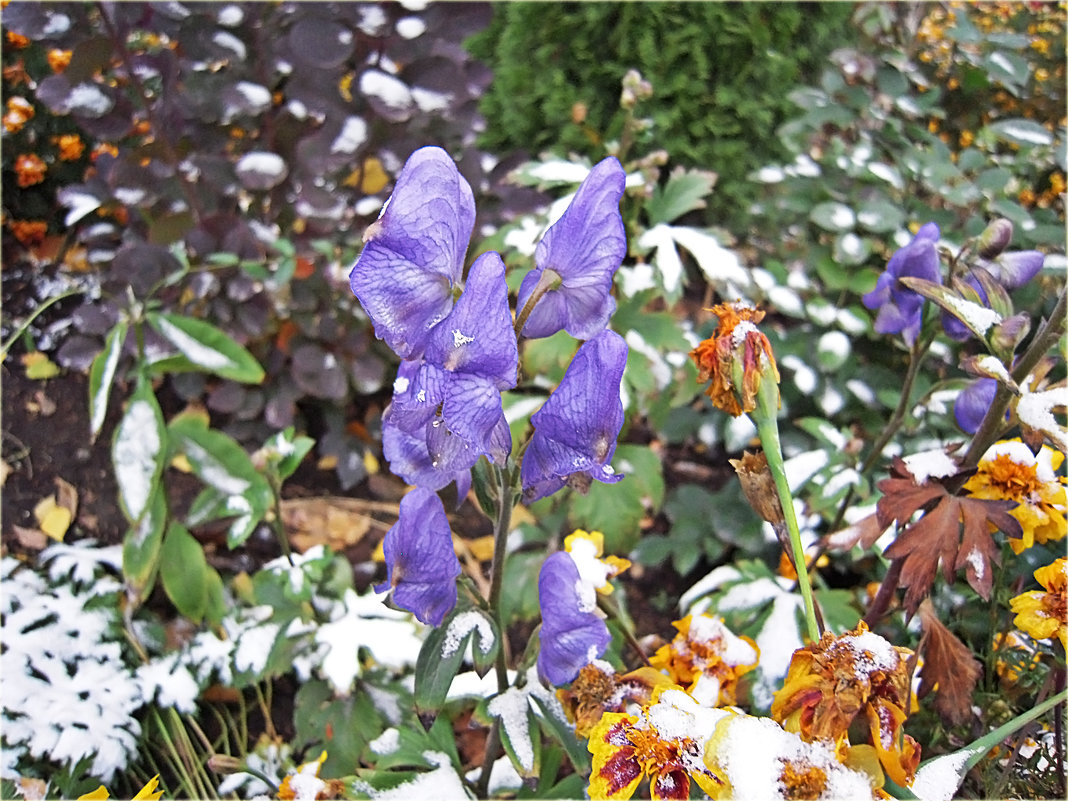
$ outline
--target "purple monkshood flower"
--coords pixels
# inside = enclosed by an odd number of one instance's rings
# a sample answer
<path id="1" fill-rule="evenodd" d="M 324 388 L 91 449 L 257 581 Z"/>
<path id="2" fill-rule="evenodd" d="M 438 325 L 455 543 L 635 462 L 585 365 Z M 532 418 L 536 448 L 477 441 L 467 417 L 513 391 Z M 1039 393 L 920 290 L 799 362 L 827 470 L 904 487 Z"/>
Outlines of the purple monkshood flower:
<path id="1" fill-rule="evenodd" d="M 387 581 L 375 586 L 375 592 L 383 592 L 393 588 L 393 603 L 410 612 L 423 623 L 438 626 L 457 603 L 456 579 L 462 570 L 453 549 L 451 533 L 441 499 L 433 492 L 417 486 L 400 500 L 398 521 L 386 534 L 383 545 L 388 572 Z"/>
<path id="2" fill-rule="evenodd" d="M 875 289 L 863 296 L 863 303 L 870 310 L 879 310 L 874 325 L 875 332 L 887 334 L 902 333 L 905 343 L 911 346 L 917 338 L 922 322 L 923 297 L 897 282 L 902 277 L 918 277 L 934 282 L 940 282 L 939 258 L 936 246 L 940 236 L 940 230 L 936 223 L 930 222 L 921 227 L 912 241 L 894 253 L 888 262 L 887 269 L 879 278 Z"/>
<path id="3" fill-rule="evenodd" d="M 625 182 L 625 172 L 616 158 L 608 157 L 593 167 L 561 218 L 549 228 L 537 246 L 535 253 L 535 268 L 523 278 L 518 294 L 517 312 L 522 310 L 546 272 L 551 271 L 554 284 L 534 307 L 521 333 L 530 338 L 547 337 L 563 329 L 579 340 L 588 340 L 605 327 L 617 305 L 610 294 L 613 278 L 626 252 L 625 231 L 619 208 Z"/>
<path id="4" fill-rule="evenodd" d="M 384 435 L 390 435 L 385 454 L 394 472 L 411 483 L 437 490 L 474 465 L 483 453 L 500 464 L 511 450 L 510 433 L 502 411 L 501 391 L 517 385 L 518 352 L 508 302 L 504 263 L 496 252 L 488 252 L 479 257 L 470 269 L 465 289 L 450 313 L 429 331 L 422 359 L 402 362 L 395 383 L 392 403 L 383 417 Z M 389 430 L 397 429 L 406 437 Z"/>
<path id="5" fill-rule="evenodd" d="M 1028 283 L 1042 268 L 1045 255 L 1038 251 L 1031 250 L 1002 253 L 992 261 L 981 260 L 976 268 L 984 270 L 1007 291 L 1012 291 Z M 974 335 L 959 319 L 944 310 L 942 316 L 942 325 L 947 335 L 958 341 L 965 341 Z M 974 271 L 970 271 L 964 279 L 978 294 L 984 304 L 989 304 L 988 296 Z"/>
<path id="6" fill-rule="evenodd" d="M 622 337 L 607 328 L 580 347 L 558 387 L 531 419 L 535 429 L 521 465 L 521 480 L 525 500 L 531 502 L 551 494 L 567 484 L 582 491 L 588 488 L 592 479 L 613 484 L 623 478 L 609 466 L 623 420 L 623 408 L 620 396 L 620 387 L 628 349 Z"/>
<path id="7" fill-rule="evenodd" d="M 603 655 L 611 638 L 604 620 L 596 614 L 596 590 L 581 578 L 577 567 L 568 552 L 557 551 L 547 558 L 541 569 L 538 582 L 539 598 L 542 620 L 537 664 L 539 676 L 552 685 L 558 686 L 572 681 L 583 666 Z"/>
<path id="8" fill-rule="evenodd" d="M 966 433 L 973 434 L 977 431 L 992 403 L 997 389 L 997 381 L 992 378 L 980 378 L 973 382 L 958 395 L 954 405 L 954 415 L 958 425 Z"/>
<path id="9" fill-rule="evenodd" d="M 424 147 L 413 152 L 398 177 L 394 191 L 377 220 L 364 235 L 365 246 L 350 274 L 350 287 L 374 323 L 375 334 L 403 359 L 418 358 L 422 353 L 432 327 L 447 315 L 453 305 L 453 288 L 460 280 L 475 216 L 474 200 L 471 188 L 447 153 L 439 147 Z"/>

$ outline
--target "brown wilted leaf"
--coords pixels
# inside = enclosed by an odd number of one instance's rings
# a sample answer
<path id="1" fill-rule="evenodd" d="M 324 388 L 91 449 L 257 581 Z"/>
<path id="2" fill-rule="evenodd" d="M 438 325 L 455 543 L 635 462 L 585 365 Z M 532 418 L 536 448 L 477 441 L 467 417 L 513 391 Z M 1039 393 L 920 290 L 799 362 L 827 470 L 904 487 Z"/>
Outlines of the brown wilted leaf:
<path id="1" fill-rule="evenodd" d="M 784 514 L 775 484 L 769 468 L 766 456 L 763 452 L 754 453 L 745 450 L 741 459 L 729 461 L 736 471 L 744 494 L 749 503 L 761 518 L 775 526 L 784 524 Z"/>
<path id="2" fill-rule="evenodd" d="M 821 541 L 822 548 L 832 551 L 847 551 L 857 545 L 867 548 L 871 548 L 888 527 L 879 524 L 877 513 L 872 513 L 849 526 L 824 536 Z"/>
<path id="3" fill-rule="evenodd" d="M 923 698 L 934 689 L 936 693 L 933 705 L 943 721 L 952 726 L 960 725 L 970 719 L 971 697 L 983 669 L 968 647 L 955 636 L 939 619 L 929 600 L 924 600 L 919 606 L 919 616 L 924 633 L 923 646 L 924 663 L 921 673 L 921 681 L 917 696 Z"/>
<path id="4" fill-rule="evenodd" d="M 951 583 L 957 570 L 963 567 L 969 584 L 985 600 L 989 600 L 992 584 L 991 562 L 998 563 L 999 551 L 991 535 L 991 524 L 1011 537 L 1022 537 L 1021 525 L 1008 511 L 1017 505 L 1014 501 L 988 500 L 959 496 L 954 493 L 961 483 L 961 474 L 936 479 L 928 477 L 924 483 L 918 485 L 902 459 L 895 459 L 891 478 L 881 481 L 878 486 L 884 495 L 877 503 L 877 516 L 880 527 L 896 522 L 900 529 L 895 541 L 883 552 L 887 558 L 904 560 L 897 586 L 908 588 L 903 602 L 910 617 L 929 592 L 940 562 L 945 580 Z M 913 522 L 909 522 L 915 512 L 923 510 L 923 515 Z"/>
<path id="5" fill-rule="evenodd" d="M 340 551 L 359 542 L 376 522 L 372 514 L 380 504 L 355 498 L 333 497 L 318 497 L 312 498 L 284 499 L 281 504 L 281 518 L 293 547 L 301 553 L 318 544 L 327 544 L 335 551 Z"/>

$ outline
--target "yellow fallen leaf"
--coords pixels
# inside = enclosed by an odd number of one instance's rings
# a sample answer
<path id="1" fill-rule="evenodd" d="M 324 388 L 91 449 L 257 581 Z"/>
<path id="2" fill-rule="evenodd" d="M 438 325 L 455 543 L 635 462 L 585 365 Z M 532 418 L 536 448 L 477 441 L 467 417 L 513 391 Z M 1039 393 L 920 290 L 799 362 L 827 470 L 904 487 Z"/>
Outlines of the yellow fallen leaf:
<path id="1" fill-rule="evenodd" d="M 320 470 L 330 470 L 335 469 L 338 463 L 338 459 L 336 455 L 327 455 L 320 458 L 317 463 L 317 468 Z"/>
<path id="2" fill-rule="evenodd" d="M 47 535 L 61 543 L 74 518 L 70 510 L 57 504 L 55 495 L 44 498 L 34 506 L 34 515 L 40 529 Z"/>
<path id="3" fill-rule="evenodd" d="M 374 475 L 378 473 L 380 469 L 380 463 L 376 456 L 368 449 L 364 454 L 364 465 L 368 475 Z"/>
<path id="4" fill-rule="evenodd" d="M 59 368 L 56 364 L 52 362 L 46 354 L 40 351 L 33 351 L 22 356 L 21 361 L 25 368 L 27 378 L 34 380 L 43 380 L 55 377 L 59 374 Z"/>
<path id="5" fill-rule="evenodd" d="M 172 459 L 170 465 L 181 472 L 188 474 L 192 472 L 193 467 L 184 453 L 177 453 Z"/>

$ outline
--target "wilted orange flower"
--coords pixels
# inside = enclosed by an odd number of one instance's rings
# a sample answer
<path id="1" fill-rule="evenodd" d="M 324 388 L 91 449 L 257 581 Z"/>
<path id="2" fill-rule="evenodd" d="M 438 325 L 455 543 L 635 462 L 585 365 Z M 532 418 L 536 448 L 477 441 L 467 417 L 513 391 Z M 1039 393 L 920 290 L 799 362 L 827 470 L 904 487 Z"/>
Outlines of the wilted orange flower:
<path id="1" fill-rule="evenodd" d="M 698 382 L 710 381 L 706 392 L 716 407 L 735 416 L 755 410 L 757 393 L 762 379 L 766 376 L 778 383 L 780 379 L 770 342 L 755 326 L 764 318 L 764 312 L 740 302 L 715 305 L 711 310 L 719 319 L 719 325 L 712 337 L 702 342 L 689 353 L 698 369 Z"/>
<path id="2" fill-rule="evenodd" d="M 43 182 L 47 169 L 47 165 L 41 158 L 34 154 L 22 154 L 17 157 L 15 164 L 15 170 L 19 187 L 25 188 Z"/>
<path id="3" fill-rule="evenodd" d="M 59 152 L 59 159 L 63 161 L 75 161 L 81 158 L 85 150 L 85 146 L 78 134 L 66 134 L 57 137 L 56 142 Z"/>
<path id="4" fill-rule="evenodd" d="M 773 719 L 781 722 L 787 731 L 798 732 L 806 741 L 827 740 L 840 744 L 847 742 L 850 725 L 861 712 L 867 715 L 872 741 L 884 770 L 895 783 L 905 787 L 912 781 L 921 754 L 918 744 L 902 730 L 911 698 L 911 683 L 907 661 L 913 653 L 908 649 L 895 646 L 869 630 L 861 621 L 856 630 L 838 637 L 827 631 L 820 640 L 795 651 L 782 689 L 776 693 L 771 710 Z"/>
<path id="5" fill-rule="evenodd" d="M 99 143 L 94 147 L 90 157 L 94 162 L 99 156 L 107 154 L 117 158 L 118 154 L 118 150 L 115 145 L 108 143 Z"/>
<path id="6" fill-rule="evenodd" d="M 1062 557 L 1051 564 L 1034 570 L 1034 577 L 1046 591 L 1029 591 L 1011 599 L 1011 609 L 1017 615 L 1014 622 L 1017 627 L 1036 639 L 1049 639 L 1056 635 L 1064 648 L 1068 651 L 1068 558 Z"/>
<path id="7" fill-rule="evenodd" d="M 643 667 L 623 675 L 617 674 L 608 663 L 601 660 L 595 660 L 580 669 L 579 674 L 567 689 L 558 690 L 557 695 L 568 718 L 576 724 L 575 733 L 581 737 L 587 737 L 606 712 L 622 713 L 629 704 L 649 705 L 655 691 L 674 687 L 673 682 L 667 676 L 651 667 Z"/>
<path id="8" fill-rule="evenodd" d="M 725 626 L 722 619 L 706 615 L 690 616 L 673 623 L 679 632 L 672 642 L 661 647 L 649 660 L 652 667 L 665 670 L 671 679 L 686 689 L 701 704 L 712 707 L 735 704 L 738 677 L 756 668 L 760 651 L 750 638 L 736 635 Z"/>
<path id="9" fill-rule="evenodd" d="M 28 247 L 39 244 L 42 242 L 47 233 L 47 223 L 43 221 L 20 221 L 11 222 L 10 227 L 13 234 L 19 242 Z"/>
<path id="10" fill-rule="evenodd" d="M 26 37 L 13 31 L 8 30 L 6 33 L 6 37 L 9 44 L 16 49 L 22 49 L 26 47 L 30 44 L 30 40 Z"/>
<path id="11" fill-rule="evenodd" d="M 1068 501 L 1064 484 L 1065 479 L 1056 474 L 1064 459 L 1064 454 L 1045 445 L 1036 456 L 1019 438 L 997 443 L 988 450 L 979 463 L 977 472 L 963 486 L 973 497 L 990 500 L 1012 500 L 1019 504 L 1008 512 L 1019 521 L 1023 532 L 1022 538 L 1009 538 L 1008 543 L 1017 555 L 1036 543 L 1042 544 L 1063 539 L 1068 531 L 1066 516 Z"/>
<path id="12" fill-rule="evenodd" d="M 47 55 L 47 59 L 51 68 L 56 74 L 64 71 L 70 63 L 72 55 L 72 51 L 55 48 L 49 51 Z"/>
<path id="13" fill-rule="evenodd" d="M 11 133 L 19 131 L 35 114 L 35 110 L 32 104 L 24 98 L 16 95 L 9 98 L 7 102 L 7 111 L 3 117 L 3 123 L 6 130 Z"/>
<path id="14" fill-rule="evenodd" d="M 20 85 L 32 85 L 32 80 L 25 68 L 25 64 L 24 60 L 20 58 L 11 64 L 3 67 L 1 72 L 3 80 L 9 83 L 12 87 Z"/>

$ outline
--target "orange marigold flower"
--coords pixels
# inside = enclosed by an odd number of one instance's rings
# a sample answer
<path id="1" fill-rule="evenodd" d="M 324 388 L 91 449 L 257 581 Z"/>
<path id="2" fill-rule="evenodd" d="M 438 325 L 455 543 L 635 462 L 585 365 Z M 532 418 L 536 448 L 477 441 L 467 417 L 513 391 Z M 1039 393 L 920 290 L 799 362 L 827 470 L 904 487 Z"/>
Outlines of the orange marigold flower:
<path id="1" fill-rule="evenodd" d="M 85 150 L 85 146 L 78 134 L 65 134 L 56 138 L 56 142 L 59 152 L 59 159 L 62 161 L 75 161 L 81 158 Z"/>
<path id="2" fill-rule="evenodd" d="M 1059 639 L 1063 648 L 1068 650 L 1068 558 L 1062 557 L 1050 564 L 1035 570 L 1034 577 L 1045 590 L 1026 592 L 1010 600 L 1011 610 L 1017 615 L 1013 623 L 1023 631 L 1038 640 L 1051 639 L 1055 634 Z"/>
<path id="3" fill-rule="evenodd" d="M 17 157 L 14 168 L 16 173 L 18 186 L 24 188 L 43 182 L 47 169 L 47 165 L 41 158 L 34 154 L 22 154 Z"/>
<path id="4" fill-rule="evenodd" d="M 47 55 L 47 59 L 50 66 L 54 73 L 59 73 L 64 71 L 70 63 L 72 55 L 72 51 L 55 48 L 49 51 Z"/>
<path id="5" fill-rule="evenodd" d="M 750 638 L 733 634 L 724 624 L 722 619 L 706 615 L 690 616 L 673 623 L 679 632 L 672 642 L 661 647 L 650 659 L 650 666 L 666 671 L 672 680 L 685 688 L 701 704 L 712 707 L 734 704 L 739 677 L 755 668 L 759 658 L 759 649 Z"/>
<path id="6" fill-rule="evenodd" d="M 871 632 L 862 621 L 855 630 L 838 637 L 827 631 L 819 641 L 795 651 L 782 689 L 776 693 L 771 710 L 772 718 L 781 722 L 787 731 L 798 732 L 805 741 L 828 740 L 840 745 L 848 743 L 848 731 L 855 718 L 863 712 L 868 719 L 870 734 L 881 765 L 893 781 L 902 786 L 909 784 L 918 765 L 921 749 L 911 737 L 902 733 L 911 698 L 911 683 L 907 661 L 913 653 L 908 649 L 895 646 Z"/>
<path id="7" fill-rule="evenodd" d="M 579 674 L 567 689 L 557 690 L 557 696 L 569 720 L 576 724 L 575 733 L 581 737 L 589 737 L 592 730 L 606 712 L 622 713 L 631 703 L 647 707 L 656 691 L 670 688 L 675 686 L 668 677 L 651 667 L 643 667 L 623 675 L 617 674 L 608 662 L 595 660 L 580 669 Z"/>
<path id="8" fill-rule="evenodd" d="M 25 98 L 16 95 L 9 98 L 7 102 L 7 111 L 3 117 L 3 123 L 6 130 L 11 133 L 17 133 L 35 114 L 34 106 Z"/>
<path id="9" fill-rule="evenodd" d="M 6 33 L 6 38 L 9 44 L 16 49 L 22 49 L 26 47 L 30 44 L 30 39 L 13 31 L 8 30 Z"/>
<path id="10" fill-rule="evenodd" d="M 1009 513 L 1020 522 L 1023 533 L 1021 538 L 1008 538 L 1009 545 L 1017 555 L 1036 543 L 1042 544 L 1063 539 L 1068 531 L 1066 516 L 1068 508 L 1064 477 L 1056 475 L 1065 455 L 1044 445 L 1036 457 L 1019 438 L 996 443 L 985 453 L 978 466 L 978 471 L 963 486 L 973 497 L 990 500 L 1012 500 L 1019 504 Z"/>
<path id="11" fill-rule="evenodd" d="M 756 396 L 763 378 L 768 377 L 778 383 L 780 379 L 770 342 L 755 326 L 764 318 L 764 312 L 741 302 L 715 305 L 711 310 L 719 319 L 719 325 L 712 337 L 701 342 L 690 354 L 698 369 L 698 382 L 710 381 L 706 392 L 716 407 L 735 416 L 756 409 Z"/>
<path id="12" fill-rule="evenodd" d="M 98 143 L 94 148 L 90 156 L 91 160 L 94 161 L 102 155 L 110 155 L 114 157 L 118 157 L 118 149 L 115 145 L 108 143 Z"/>
<path id="13" fill-rule="evenodd" d="M 46 222 L 42 221 L 25 221 L 19 220 L 11 223 L 10 228 L 17 240 L 25 246 L 30 247 L 41 243 L 46 235 L 48 227 Z"/>

